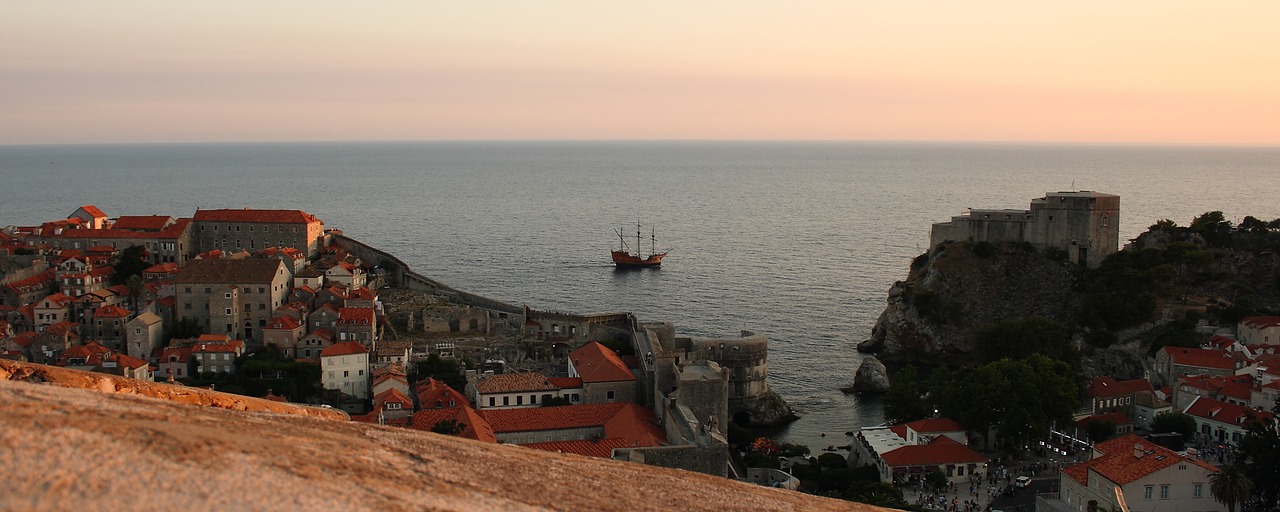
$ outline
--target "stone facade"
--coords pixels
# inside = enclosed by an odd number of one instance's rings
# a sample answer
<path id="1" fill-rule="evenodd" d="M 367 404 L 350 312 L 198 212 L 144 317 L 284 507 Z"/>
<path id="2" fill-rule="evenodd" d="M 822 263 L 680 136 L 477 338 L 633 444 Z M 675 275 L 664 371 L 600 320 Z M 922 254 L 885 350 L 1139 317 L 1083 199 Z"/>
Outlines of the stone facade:
<path id="1" fill-rule="evenodd" d="M 931 233 L 930 248 L 935 248 L 947 241 L 992 242 L 1027 242 L 1039 250 L 1057 249 L 1066 251 L 1070 261 L 1093 268 L 1098 266 L 1104 257 L 1119 250 L 1119 196 L 1091 191 L 1047 193 L 1045 197 L 1032 200 L 1028 210 L 971 209 L 966 215 L 954 217 L 948 222 L 934 224 Z"/>
<path id="2" fill-rule="evenodd" d="M 177 306 L 176 315 L 181 318 L 193 318 L 210 333 L 224 333 L 235 339 L 253 340 L 262 343 L 262 329 L 277 307 L 284 303 L 289 291 L 289 272 L 282 261 L 275 259 L 248 259 L 244 260 L 192 260 L 182 270 L 174 287 Z"/>
<path id="3" fill-rule="evenodd" d="M 305 254 L 307 258 L 314 258 L 322 248 L 324 224 L 314 216 L 298 210 L 251 210 L 221 209 L 217 210 L 198 210 L 194 216 L 195 237 L 200 252 L 215 250 L 229 251 L 242 250 L 255 251 L 272 247 L 291 247 Z"/>

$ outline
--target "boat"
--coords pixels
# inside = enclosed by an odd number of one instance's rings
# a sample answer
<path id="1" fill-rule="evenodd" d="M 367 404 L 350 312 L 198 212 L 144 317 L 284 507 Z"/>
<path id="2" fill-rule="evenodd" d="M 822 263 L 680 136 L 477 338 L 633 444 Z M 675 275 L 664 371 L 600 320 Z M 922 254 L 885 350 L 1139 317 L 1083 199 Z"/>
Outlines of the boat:
<path id="1" fill-rule="evenodd" d="M 641 225 L 636 223 L 636 252 L 632 253 L 627 245 L 626 237 L 621 228 L 615 231 L 620 240 L 620 246 L 618 250 L 613 250 L 611 256 L 617 268 L 636 268 L 657 267 L 661 265 L 662 259 L 670 252 L 669 248 L 662 253 L 656 252 L 656 235 L 651 226 L 651 250 L 649 256 L 642 256 L 639 252 L 641 237 Z"/>

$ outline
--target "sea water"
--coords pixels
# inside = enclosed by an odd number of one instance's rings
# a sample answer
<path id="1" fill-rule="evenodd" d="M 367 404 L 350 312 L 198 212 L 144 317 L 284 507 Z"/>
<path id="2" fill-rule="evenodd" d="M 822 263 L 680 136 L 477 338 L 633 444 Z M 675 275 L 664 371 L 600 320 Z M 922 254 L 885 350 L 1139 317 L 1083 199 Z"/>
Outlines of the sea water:
<path id="1" fill-rule="evenodd" d="M 197 208 L 302 209 L 355 238 L 395 254 L 420 273 L 473 292 L 532 308 L 586 313 L 630 310 L 644 320 L 672 320 L 681 336 L 732 337 L 747 329 L 770 337 L 770 384 L 803 417 L 777 435 L 819 449 L 848 442 L 842 433 L 884 421 L 876 399 L 842 394 L 861 360 L 854 346 L 868 337 L 892 283 L 906 277 L 910 260 L 927 249 L 930 226 L 973 208 L 1027 208 L 1029 201 L 1051 191 L 1093 190 L 1121 196 L 1120 235 L 1126 241 L 1165 217 L 1183 225 L 1202 212 L 1221 209 L 1235 223 L 1248 214 L 1267 221 L 1279 217 L 1280 147 L 1254 147 L 826 142 L 354 142 L 312 143 L 0 146 L 0 225 L 28 225 L 66 217 L 81 204 L 95 204 L 110 216 L 158 214 L 189 218 Z M 608 258 L 620 228 L 633 246 L 636 222 L 643 224 L 641 250 L 648 252 L 650 229 L 656 230 L 657 249 L 672 249 L 660 269 L 616 271 Z"/>

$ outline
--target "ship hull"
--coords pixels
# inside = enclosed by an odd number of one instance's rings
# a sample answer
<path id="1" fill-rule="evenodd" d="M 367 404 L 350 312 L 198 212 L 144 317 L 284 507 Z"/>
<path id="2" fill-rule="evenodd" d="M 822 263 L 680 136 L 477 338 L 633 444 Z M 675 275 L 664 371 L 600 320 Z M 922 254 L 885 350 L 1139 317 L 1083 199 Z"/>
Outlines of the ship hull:
<path id="1" fill-rule="evenodd" d="M 629 253 L 625 251 L 611 251 L 613 261 L 618 268 L 638 268 L 655 267 L 660 266 L 663 259 L 667 253 L 662 253 L 654 254 L 642 259 L 637 255 Z"/>

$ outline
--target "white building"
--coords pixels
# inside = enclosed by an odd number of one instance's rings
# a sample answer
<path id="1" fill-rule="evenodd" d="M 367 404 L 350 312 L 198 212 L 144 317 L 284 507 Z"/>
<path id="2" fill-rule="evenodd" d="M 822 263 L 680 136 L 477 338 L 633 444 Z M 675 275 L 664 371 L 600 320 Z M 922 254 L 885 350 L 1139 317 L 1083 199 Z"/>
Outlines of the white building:
<path id="1" fill-rule="evenodd" d="M 1189 458 L 1130 434 L 1094 446 L 1092 458 L 1086 462 L 1064 468 L 1060 476 L 1061 502 L 1070 509 L 1079 512 L 1087 510 L 1093 501 L 1099 510 L 1118 509 L 1122 500 L 1131 512 L 1204 512 L 1225 510 L 1225 506 L 1215 500 L 1210 491 L 1210 476 L 1218 471 L 1215 467 L 1194 458 Z"/>
<path id="2" fill-rule="evenodd" d="M 1263 344 L 1274 345 L 1280 344 L 1280 316 L 1244 317 L 1238 325 L 1238 340 L 1247 345 Z"/>
<path id="3" fill-rule="evenodd" d="M 322 372 L 322 384 L 325 389 L 333 389 L 359 399 L 370 399 L 369 388 L 370 378 L 369 355 L 368 349 L 360 343 L 348 341 L 334 344 L 326 348 L 320 353 Z"/>

